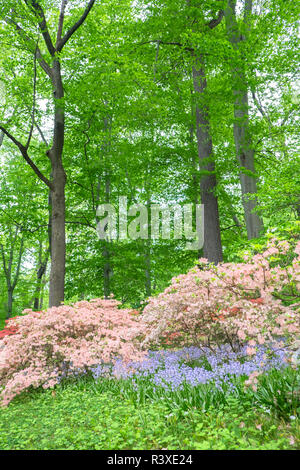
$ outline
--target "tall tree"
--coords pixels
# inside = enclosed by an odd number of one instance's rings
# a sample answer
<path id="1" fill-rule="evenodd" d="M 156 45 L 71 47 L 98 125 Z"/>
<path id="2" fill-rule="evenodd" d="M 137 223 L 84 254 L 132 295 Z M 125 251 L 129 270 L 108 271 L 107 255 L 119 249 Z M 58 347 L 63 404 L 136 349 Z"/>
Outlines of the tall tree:
<path id="1" fill-rule="evenodd" d="M 83 23 L 87 17 L 96 0 L 90 0 L 80 18 L 63 34 L 65 13 L 68 0 L 62 0 L 55 43 L 52 39 L 48 26 L 44 10 L 40 2 L 32 0 L 25 0 L 29 15 L 34 18 L 42 35 L 45 47 L 50 57 L 49 62 L 45 57 L 38 44 L 33 42 L 30 35 L 17 21 L 15 10 L 12 7 L 4 18 L 7 24 L 12 26 L 18 36 L 29 52 L 33 53 L 38 63 L 49 79 L 52 87 L 54 109 L 53 113 L 54 127 L 51 148 L 47 150 L 47 155 L 50 161 L 51 169 L 51 175 L 48 179 L 35 164 L 28 153 L 34 126 L 35 106 L 35 92 L 33 101 L 32 122 L 28 138 L 24 146 L 8 129 L 1 124 L 0 129 L 19 149 L 23 157 L 43 183 L 47 185 L 51 192 L 51 260 L 49 306 L 58 306 L 64 299 L 65 263 L 66 252 L 65 229 L 65 192 L 66 176 L 63 161 L 63 153 L 65 133 L 65 97 L 61 61 L 61 53 L 73 35 Z M 36 85 L 36 70 L 35 72 L 34 88 Z"/>
<path id="2" fill-rule="evenodd" d="M 13 295 L 19 278 L 22 259 L 24 252 L 24 232 L 19 239 L 20 228 L 16 225 L 13 232 L 9 226 L 9 246 L 6 250 L 4 244 L 0 242 L 0 249 L 3 268 L 6 280 L 7 288 L 7 314 L 6 318 L 10 318 L 12 314 L 13 304 Z"/>
<path id="3" fill-rule="evenodd" d="M 241 46 L 246 41 L 250 26 L 252 9 L 252 0 L 245 0 L 244 4 L 243 27 L 243 32 L 239 26 L 236 14 L 236 0 L 229 0 L 225 10 L 226 29 L 228 38 L 233 48 L 237 53 L 237 63 L 233 65 L 232 72 L 233 91 L 234 101 L 234 136 L 236 155 L 240 168 L 240 180 L 242 195 L 242 199 L 248 239 L 259 237 L 263 227 L 263 223 L 262 218 L 254 211 L 257 207 L 257 180 L 255 174 L 255 167 L 254 158 L 255 154 L 249 126 L 249 116 L 248 87 L 245 68 L 246 68 L 244 52 Z"/>
<path id="4" fill-rule="evenodd" d="M 217 196 L 215 192 L 217 184 L 215 171 L 215 167 L 212 138 L 210 130 L 209 115 L 209 111 L 205 96 L 207 85 L 207 81 L 205 67 L 205 61 L 203 52 L 197 52 L 192 49 L 192 54 L 194 61 L 192 68 L 195 98 L 196 118 L 196 131 L 198 147 L 199 168 L 202 173 L 200 181 L 200 188 L 201 202 L 204 206 L 204 256 L 211 262 L 217 263 L 222 261 L 222 250 L 219 212 Z M 216 19 L 211 20 L 207 25 L 210 29 L 214 29 L 221 22 L 224 15 L 223 10 L 220 10 Z"/>

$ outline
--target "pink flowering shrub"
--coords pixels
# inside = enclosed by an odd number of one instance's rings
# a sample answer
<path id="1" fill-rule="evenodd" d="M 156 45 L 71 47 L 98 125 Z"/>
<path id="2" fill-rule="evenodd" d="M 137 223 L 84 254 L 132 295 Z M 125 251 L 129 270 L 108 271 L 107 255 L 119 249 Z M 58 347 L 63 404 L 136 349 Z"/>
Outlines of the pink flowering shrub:
<path id="1" fill-rule="evenodd" d="M 118 302 L 114 300 L 107 300 L 95 299 L 91 301 L 80 301 L 71 306 L 53 307 L 44 312 L 23 311 L 29 315 L 10 319 L 10 325 L 16 329 L 15 333 L 2 339 L 0 343 L 0 387 L 2 387 L 2 405 L 7 405 L 16 395 L 32 386 L 49 388 L 55 385 L 67 366 L 83 370 L 95 364 L 106 363 L 113 363 L 117 358 L 121 358 L 125 361 L 143 359 L 143 353 L 140 348 L 138 339 L 143 332 L 142 323 L 128 310 L 117 308 Z"/>
<path id="2" fill-rule="evenodd" d="M 229 343 L 234 351 L 246 343 L 248 355 L 254 355 L 259 344 L 279 348 L 284 345 L 296 350 L 296 341 L 300 334 L 299 309 L 300 275 L 300 241 L 293 249 L 294 257 L 287 268 L 273 262 L 292 250 L 288 242 L 272 240 L 264 253 L 247 258 L 244 263 L 222 263 L 217 266 L 211 265 L 203 258 L 198 265 L 186 274 L 173 278 L 171 286 L 158 296 L 151 298 L 142 315 L 133 310 L 119 309 L 117 301 L 96 299 L 78 302 L 71 306 L 54 307 L 42 312 L 24 311 L 27 315 L 10 319 L 9 326 L 11 333 L 3 335 L 0 344 L 0 385 L 3 405 L 7 404 L 18 394 L 31 387 L 52 388 L 68 371 L 77 370 L 85 371 L 98 364 L 112 364 L 120 357 L 124 362 L 143 360 L 145 348 L 156 346 L 180 347 L 192 345 L 214 349 L 218 344 Z M 284 290 L 286 299 L 292 299 L 294 305 L 287 305 L 279 298 Z M 249 386 L 256 387 L 257 373 L 249 378 Z"/>
<path id="3" fill-rule="evenodd" d="M 5 326 L 3 330 L 0 330 L 0 339 L 4 338 L 6 336 L 12 335 L 16 333 L 18 330 L 17 325 L 11 326 L 11 322 L 15 320 L 17 318 L 19 318 L 19 316 L 16 316 L 5 320 Z M 23 314 L 24 313 L 33 312 L 30 310 L 24 310 Z M 41 313 L 39 312 L 34 312 L 37 313 Z"/>
<path id="4" fill-rule="evenodd" d="M 8 325 L 10 318 L 9 320 L 5 320 L 5 324 L 6 324 L 4 329 L 2 330 L 0 330 L 0 339 L 4 338 L 6 336 L 12 335 L 16 333 L 17 332 L 17 328 L 16 327 L 12 327 Z"/>
<path id="5" fill-rule="evenodd" d="M 188 273 L 172 279 L 172 284 L 162 293 L 156 297 L 150 298 L 141 318 L 149 329 L 144 341 L 144 346 L 162 346 L 179 347 L 189 345 L 212 348 L 225 342 L 230 344 L 233 350 L 239 349 L 242 344 L 248 343 L 248 355 L 255 354 L 257 344 L 264 344 L 268 346 L 283 347 L 283 338 L 286 345 L 293 342 L 300 333 L 299 315 L 293 306 L 286 306 L 278 297 L 280 292 L 284 289 L 291 293 L 291 298 L 299 301 L 300 283 L 300 241 L 294 248 L 294 258 L 290 267 L 270 266 L 270 260 L 287 252 L 290 248 L 289 242 L 272 240 L 263 254 L 257 254 L 243 263 L 222 263 L 216 266 L 208 264 L 207 259 L 201 259 L 198 266 L 192 269 Z"/>

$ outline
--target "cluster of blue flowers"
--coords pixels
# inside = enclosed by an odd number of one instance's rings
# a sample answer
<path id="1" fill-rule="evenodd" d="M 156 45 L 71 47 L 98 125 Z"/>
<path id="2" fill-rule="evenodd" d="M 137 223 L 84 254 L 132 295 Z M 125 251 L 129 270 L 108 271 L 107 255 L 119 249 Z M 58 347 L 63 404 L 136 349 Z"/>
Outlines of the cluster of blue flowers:
<path id="1" fill-rule="evenodd" d="M 94 366 L 90 369 L 95 380 L 107 377 L 118 379 L 126 379 L 131 378 L 134 384 L 138 378 L 146 378 L 152 382 L 154 387 L 159 386 L 174 391 L 182 388 L 186 385 L 194 387 L 200 384 L 212 383 L 220 390 L 225 383 L 230 390 L 235 387 L 233 378 L 241 376 L 248 376 L 253 372 L 258 370 L 264 372 L 274 368 L 279 369 L 288 365 L 285 361 L 286 353 L 282 350 L 274 351 L 272 355 L 266 353 L 266 348 L 262 346 L 258 347 L 256 354 L 250 357 L 246 352 L 247 345 L 235 353 L 228 345 L 224 345 L 216 351 L 194 347 L 188 347 L 175 351 L 168 350 L 150 351 L 142 362 L 133 362 L 126 364 L 119 360 L 113 366 L 101 365 Z"/>

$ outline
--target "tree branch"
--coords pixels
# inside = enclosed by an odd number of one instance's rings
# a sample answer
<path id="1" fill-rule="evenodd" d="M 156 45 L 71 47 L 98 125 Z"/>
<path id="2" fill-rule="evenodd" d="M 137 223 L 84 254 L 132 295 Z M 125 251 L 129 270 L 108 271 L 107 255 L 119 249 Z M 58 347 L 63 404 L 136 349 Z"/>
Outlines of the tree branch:
<path id="1" fill-rule="evenodd" d="M 25 160 L 33 170 L 38 177 L 42 181 L 52 190 L 54 189 L 53 185 L 50 180 L 43 175 L 39 169 L 31 159 L 28 154 L 27 149 L 24 145 L 23 145 L 11 134 L 1 125 L 0 126 L 0 130 L 18 147 L 22 155 Z"/>
<path id="2" fill-rule="evenodd" d="M 51 68 L 47 62 L 45 61 L 39 48 L 34 42 L 17 23 L 10 18 L 5 18 L 5 22 L 14 26 L 20 37 L 27 42 L 30 52 L 36 53 L 36 56 L 39 63 L 41 67 L 47 75 L 51 78 L 52 78 L 52 73 Z"/>
<path id="3" fill-rule="evenodd" d="M 17 226 L 16 225 L 15 231 L 14 238 L 10 237 L 12 239 L 10 251 L 9 256 L 8 272 L 10 281 L 11 281 L 11 274 L 13 261 L 14 253 L 14 249 L 17 237 L 19 231 L 19 227 Z"/>
<path id="4" fill-rule="evenodd" d="M 86 226 L 94 229 L 95 231 L 96 229 L 96 227 L 92 224 L 88 222 L 74 221 L 67 221 L 65 222 L 66 224 L 81 225 Z"/>
<path id="5" fill-rule="evenodd" d="M 84 12 L 80 18 L 66 33 L 63 38 L 59 40 L 56 49 L 57 52 L 61 52 L 63 48 L 68 41 L 71 37 L 83 23 L 88 15 L 94 4 L 96 0 L 90 0 Z"/>
<path id="6" fill-rule="evenodd" d="M 156 40 L 152 40 L 140 43 L 138 43 L 138 45 L 142 45 L 155 43 L 165 45 L 175 45 L 181 47 L 182 47 L 186 50 L 191 51 L 191 52 L 195 50 L 194 49 L 190 47 L 184 46 L 182 43 L 178 42 L 164 42 L 163 40 L 157 39 Z"/>
<path id="7" fill-rule="evenodd" d="M 151 40 L 138 44 L 141 45 L 153 43 L 157 43 L 159 46 L 160 44 L 167 45 L 175 45 L 181 47 L 182 47 L 186 50 L 192 52 L 194 52 L 194 48 L 188 47 L 179 42 L 165 42 L 161 40 Z M 220 24 L 224 16 L 224 10 L 220 10 L 216 19 L 214 19 L 207 23 L 205 24 L 211 29 L 213 29 Z"/>
<path id="8" fill-rule="evenodd" d="M 34 120 L 34 124 L 40 135 L 43 141 L 47 148 L 49 147 L 49 144 L 46 139 L 42 130 L 37 122 L 35 116 L 35 112 L 34 115 L 33 115 L 31 110 L 29 104 L 28 106 L 25 100 L 24 101 L 24 96 L 21 89 L 18 87 L 17 87 L 19 91 L 18 94 L 23 102 L 24 105 L 30 113 L 30 110 Z M 17 108 L 15 109 L 14 110 L 12 116 L 6 122 L 6 124 L 9 124 L 11 121 Z M 2 143 L 1 138 L 3 139 L 5 134 L 2 132 L 1 131 L 0 138 L 0 148 Z M 12 72 L 14 76 L 15 78 L 15 76 L 14 72 Z"/>
<path id="9" fill-rule="evenodd" d="M 273 124 L 270 119 L 268 115 L 263 108 L 263 107 L 259 99 L 258 94 L 257 96 L 253 88 L 251 88 L 251 92 L 254 103 L 261 114 L 268 122 L 269 123 L 269 127 L 272 128 L 273 126 Z"/>
<path id="10" fill-rule="evenodd" d="M 224 10 L 220 10 L 216 19 L 211 20 L 207 25 L 210 29 L 214 29 L 215 27 L 219 25 L 222 20 L 224 16 Z"/>
<path id="11" fill-rule="evenodd" d="M 52 42 L 51 36 L 50 36 L 45 16 L 43 9 L 39 3 L 37 1 L 33 0 L 25 0 L 26 5 L 31 9 L 39 21 L 38 25 L 43 37 L 48 50 L 51 56 L 54 57 L 55 53 L 55 49 Z"/>
<path id="12" fill-rule="evenodd" d="M 66 5 L 67 5 L 68 0 L 62 0 L 61 5 L 59 20 L 57 33 L 56 44 L 56 49 L 57 49 L 62 36 L 64 19 Z"/>
<path id="13" fill-rule="evenodd" d="M 8 273 L 6 264 L 6 260 L 5 257 L 3 244 L 0 244 L 0 246 L 2 257 L 3 267 L 6 279 L 8 279 Z"/>
<path id="14" fill-rule="evenodd" d="M 29 147 L 33 132 L 35 120 L 36 102 L 36 81 L 37 77 L 36 62 L 36 53 L 35 51 L 34 60 L 33 89 L 32 107 L 31 120 L 32 120 L 29 134 L 25 148 L 28 149 Z"/>
<path id="15" fill-rule="evenodd" d="M 17 267 L 13 283 L 12 284 L 12 290 L 14 290 L 16 286 L 19 276 L 20 271 L 21 263 L 23 252 L 24 243 L 24 239 L 22 236 L 19 251 L 19 253 Z"/>

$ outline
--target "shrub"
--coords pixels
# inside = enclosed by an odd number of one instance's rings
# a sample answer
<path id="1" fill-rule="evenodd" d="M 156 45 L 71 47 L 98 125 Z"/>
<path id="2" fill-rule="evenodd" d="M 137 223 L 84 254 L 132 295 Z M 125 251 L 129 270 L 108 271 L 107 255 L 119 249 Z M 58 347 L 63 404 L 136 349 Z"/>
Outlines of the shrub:
<path id="1" fill-rule="evenodd" d="M 104 371 L 119 359 L 128 362 L 141 360 L 145 355 L 144 349 L 151 347 L 176 347 L 193 346 L 214 351 L 225 343 L 234 351 L 240 351 L 244 345 L 248 355 L 255 356 L 259 347 L 264 346 L 266 353 L 285 347 L 291 348 L 291 360 L 297 360 L 299 351 L 295 337 L 300 334 L 299 315 L 295 309 L 300 289 L 299 261 L 300 257 L 300 242 L 296 245 L 290 266 L 271 265 L 275 258 L 283 256 L 290 248 L 289 242 L 272 240 L 264 253 L 256 255 L 242 263 L 223 263 L 217 266 L 209 264 L 205 259 L 200 260 L 198 265 L 187 274 L 173 279 L 171 286 L 156 298 L 151 298 L 142 315 L 137 315 L 135 311 L 125 309 L 119 310 L 117 301 L 96 299 L 49 309 L 45 312 L 24 311 L 27 315 L 11 319 L 9 323 L 10 334 L 4 336 L 0 344 L 0 384 L 3 388 L 2 392 L 3 404 L 9 403 L 14 396 L 31 387 L 52 387 L 64 377 L 74 374 L 92 371 L 93 366 L 103 367 Z M 282 290 L 288 292 L 295 305 L 286 306 L 280 298 Z M 266 359 L 263 355 L 261 369 Z M 257 381 L 257 374 L 252 379 Z"/>
<path id="2" fill-rule="evenodd" d="M 11 323 L 13 321 L 17 318 L 21 317 L 19 316 L 15 316 L 15 317 L 4 320 L 5 326 L 3 330 L 0 330 L 0 339 L 4 338 L 6 336 L 12 335 L 16 333 L 18 331 L 18 327 L 16 325 L 12 326 Z M 23 314 L 30 314 L 30 312 L 35 313 L 42 313 L 40 312 L 34 312 L 31 310 L 28 309 L 23 311 Z"/>
<path id="3" fill-rule="evenodd" d="M 300 332 L 299 315 L 292 306 L 286 306 L 279 297 L 282 290 L 289 290 L 294 303 L 299 299 L 300 283 L 299 261 L 300 257 L 300 241 L 294 249 L 294 257 L 290 267 L 270 266 L 271 260 L 289 250 L 289 242 L 272 240 L 263 254 L 258 254 L 242 263 L 222 263 L 216 266 L 208 263 L 206 259 L 201 259 L 198 265 L 187 273 L 172 279 L 172 284 L 156 298 L 151 298 L 143 313 L 142 320 L 147 325 L 148 331 L 143 345 L 158 347 L 162 346 L 179 347 L 190 345 L 212 348 L 223 343 L 229 343 L 233 350 L 238 350 L 248 342 L 247 354 L 255 354 L 256 346 L 263 344 L 274 347 L 288 346 Z"/>
<path id="4" fill-rule="evenodd" d="M 139 347 L 138 339 L 142 332 L 142 324 L 132 315 L 130 310 L 118 309 L 118 302 L 114 300 L 107 300 L 95 299 L 89 302 L 85 301 L 78 302 L 71 306 L 53 307 L 44 312 L 23 311 L 30 314 L 12 319 L 9 324 L 18 330 L 15 333 L 2 339 L 0 354 L 0 385 L 4 388 L 2 392 L 2 404 L 7 405 L 13 397 L 32 386 L 37 387 L 41 385 L 45 388 L 53 387 L 71 368 L 85 370 L 94 364 L 114 362 L 117 358 L 121 358 L 125 361 L 142 359 L 143 355 Z"/>
<path id="5" fill-rule="evenodd" d="M 8 326 L 8 324 L 10 320 L 5 320 L 5 324 L 6 324 L 5 328 L 2 330 L 0 330 L 0 339 L 4 338 L 6 336 L 12 335 L 16 333 L 17 331 L 17 327 L 12 326 Z"/>

